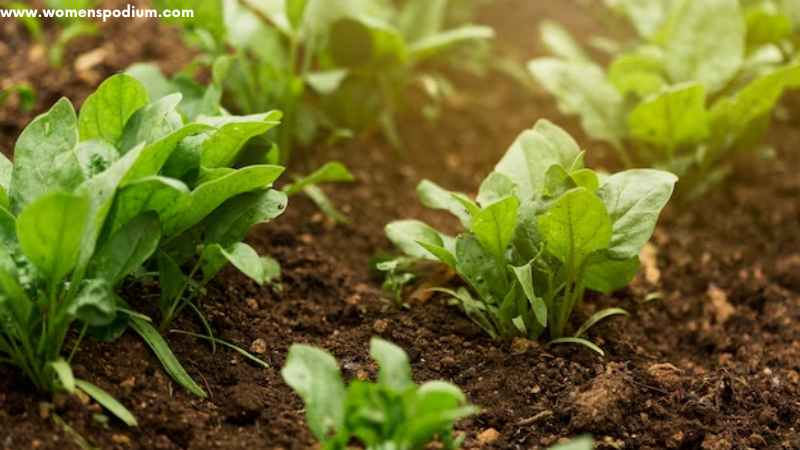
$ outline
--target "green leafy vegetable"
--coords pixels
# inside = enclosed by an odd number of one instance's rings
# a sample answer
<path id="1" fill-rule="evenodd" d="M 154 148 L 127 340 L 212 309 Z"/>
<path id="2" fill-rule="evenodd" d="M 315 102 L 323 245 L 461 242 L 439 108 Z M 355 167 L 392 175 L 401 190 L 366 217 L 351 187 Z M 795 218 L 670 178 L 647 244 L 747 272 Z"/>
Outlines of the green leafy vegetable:
<path id="1" fill-rule="evenodd" d="M 461 440 L 453 435 L 452 428 L 457 420 L 476 413 L 477 408 L 468 404 L 466 397 L 457 386 L 441 381 L 431 381 L 418 386 L 413 382 L 408 357 L 400 347 L 377 338 L 372 338 L 370 354 L 380 366 L 377 382 L 352 381 L 347 387 L 343 382 L 336 360 L 329 353 L 311 346 L 296 344 L 290 348 L 286 363 L 281 372 L 284 379 L 304 401 L 308 426 L 325 449 L 345 449 L 352 438 L 358 440 L 368 448 L 391 448 L 401 450 L 423 449 L 432 441 L 437 439 L 448 449 L 459 448 Z"/>
<path id="2" fill-rule="evenodd" d="M 528 68 L 542 86 L 556 97 L 563 113 L 578 115 L 585 130 L 592 137 L 612 144 L 628 167 L 639 165 L 663 168 L 682 177 L 681 191 L 689 195 L 698 195 L 728 172 L 728 160 L 736 151 L 757 149 L 769 122 L 771 114 L 784 91 L 800 86 L 800 66 L 796 62 L 789 2 L 732 0 L 693 1 L 689 0 L 660 1 L 606 0 L 609 4 L 632 22 L 640 36 L 613 53 L 611 62 L 606 69 L 591 60 L 565 29 L 549 21 L 541 27 L 542 40 L 555 56 L 532 60 Z"/>
<path id="3" fill-rule="evenodd" d="M 553 342 L 580 343 L 602 354 L 598 347 L 582 337 L 591 326 L 604 318 L 626 313 L 616 307 L 600 311 L 570 336 L 567 332 L 572 311 L 582 300 L 586 289 L 607 293 L 626 286 L 638 272 L 640 251 L 653 233 L 658 216 L 670 197 L 677 179 L 674 175 L 660 170 L 634 169 L 603 177 L 583 166 L 583 154 L 570 136 L 552 123 L 542 120 L 532 129 L 522 133 L 480 187 L 476 202 L 460 193 L 449 192 L 428 181 L 423 181 L 417 190 L 426 206 L 449 211 L 461 220 L 465 230 L 454 239 L 419 221 L 405 220 L 386 225 L 386 235 L 407 257 L 440 261 L 454 269 L 469 286 L 456 291 L 440 290 L 451 295 L 469 317 L 493 337 L 523 336 L 534 339 L 546 333 Z M 402 259 L 381 262 L 380 268 L 397 276 L 398 268 L 410 266 Z"/>

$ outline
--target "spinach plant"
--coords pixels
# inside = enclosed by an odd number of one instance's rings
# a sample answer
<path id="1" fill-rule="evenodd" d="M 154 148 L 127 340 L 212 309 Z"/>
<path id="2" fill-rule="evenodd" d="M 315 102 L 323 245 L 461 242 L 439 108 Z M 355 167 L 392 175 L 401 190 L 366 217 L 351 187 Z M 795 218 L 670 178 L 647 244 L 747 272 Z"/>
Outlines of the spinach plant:
<path id="1" fill-rule="evenodd" d="M 447 449 L 459 448 L 461 439 L 455 438 L 451 429 L 457 420 L 476 413 L 477 408 L 468 404 L 465 396 L 458 387 L 444 381 L 431 381 L 418 386 L 413 382 L 408 357 L 400 347 L 374 337 L 370 344 L 370 353 L 380 366 L 377 382 L 355 380 L 345 387 L 335 358 L 327 352 L 311 346 L 296 344 L 291 346 L 286 363 L 281 373 L 284 379 L 304 400 L 308 425 L 314 435 L 326 450 L 346 449 L 351 440 L 356 439 L 368 449 L 422 450 L 437 437 Z"/>
<path id="2" fill-rule="evenodd" d="M 542 40 L 555 56 L 533 60 L 528 67 L 540 84 L 555 96 L 563 113 L 580 115 L 583 128 L 591 137 L 610 143 L 628 167 L 640 164 L 668 170 L 682 177 L 682 187 L 691 195 L 698 195 L 729 172 L 728 160 L 737 151 L 757 148 L 767 128 L 773 111 L 784 90 L 800 85 L 800 65 L 790 59 L 788 36 L 790 18 L 764 2 L 747 2 L 743 7 L 738 0 L 708 0 L 643 1 L 611 0 L 612 5 L 629 17 L 639 36 L 631 42 L 615 44 L 610 64 L 604 69 L 559 25 L 547 21 L 542 27 Z"/>
<path id="3" fill-rule="evenodd" d="M 145 213 L 153 213 L 158 217 L 161 236 L 157 250 L 145 265 L 157 268 L 161 289 L 161 331 L 166 330 L 178 312 L 189 306 L 202 317 L 191 302 L 203 288 L 228 262 L 256 282 L 264 284 L 275 279 L 280 269 L 272 258 L 260 257 L 254 249 L 242 241 L 252 225 L 272 220 L 284 212 L 287 202 L 285 193 L 269 188 L 283 171 L 283 167 L 264 163 L 250 164 L 250 158 L 261 162 L 270 148 L 262 146 L 245 150 L 248 143 L 280 123 L 281 113 L 276 111 L 246 116 L 232 116 L 220 108 L 214 85 L 204 90 L 189 80 L 179 79 L 163 85 L 151 81 L 145 85 L 130 75 L 120 74 L 109 79 L 84 103 L 79 120 L 81 137 L 97 143 L 93 161 L 103 165 L 141 146 L 146 156 L 122 181 L 109 214 L 110 222 L 104 232 L 114 235 L 129 219 Z M 254 152 L 262 154 L 260 158 L 252 156 Z"/>
<path id="4" fill-rule="evenodd" d="M 87 382 L 74 377 L 69 363 L 88 329 L 104 330 L 111 326 L 118 312 L 127 313 L 113 289 L 118 280 L 131 273 L 156 250 L 160 236 L 157 218 L 146 213 L 128 217 L 113 233 L 102 233 L 110 221 L 109 211 L 118 185 L 138 168 L 145 157 L 144 147 L 138 147 L 105 168 L 99 166 L 94 156 L 101 146 L 91 141 L 79 142 L 79 120 L 70 102 L 63 98 L 46 113 L 36 118 L 23 132 L 16 143 L 14 164 L 0 156 L 0 327 L 0 362 L 17 366 L 40 391 L 49 392 L 82 390 L 131 426 L 137 422 L 126 409 L 105 392 Z M 66 336 L 73 323 L 79 323 L 82 331 L 69 356 L 62 355 Z"/>
<path id="5" fill-rule="evenodd" d="M 286 126 L 277 131 L 282 163 L 288 162 L 294 143 L 308 147 L 320 130 L 327 129 L 334 138 L 379 124 L 393 143 L 400 145 L 393 119 L 409 86 L 417 80 L 425 79 L 432 91 L 440 91 L 435 86 L 442 77 L 424 73 L 420 65 L 436 58 L 445 57 L 462 44 L 486 40 L 494 34 L 490 28 L 468 25 L 445 28 L 456 9 L 448 7 L 448 0 L 408 0 L 395 7 L 395 2 L 367 0 L 319 0 L 255 2 L 248 0 L 203 0 L 203 13 L 181 23 L 190 31 L 191 38 L 205 49 L 208 58 L 222 57 L 230 68 L 223 84 L 227 104 L 233 110 L 245 113 L 277 108 L 286 113 Z M 176 0 L 161 0 L 158 5 L 166 8 Z M 228 46 L 236 51 L 233 55 L 226 54 Z"/>
<path id="6" fill-rule="evenodd" d="M 453 268 L 469 286 L 455 291 L 440 289 L 452 296 L 470 318 L 494 338 L 521 336 L 534 339 L 546 333 L 552 341 L 583 344 L 602 354 L 598 347 L 583 337 L 588 329 L 603 318 L 626 312 L 618 308 L 605 309 L 596 313 L 575 331 L 568 333 L 569 320 L 575 307 L 582 302 L 586 289 L 607 293 L 626 286 L 639 270 L 639 251 L 652 235 L 659 213 L 671 196 L 677 177 L 667 172 L 648 169 L 633 169 L 611 175 L 599 174 L 583 166 L 583 154 L 574 140 L 565 131 L 542 119 L 530 130 L 523 132 L 481 185 L 476 199 L 446 190 L 427 180 L 419 184 L 418 193 L 423 205 L 453 213 L 465 228 L 457 237 L 450 236 L 416 220 L 405 220 L 389 223 L 386 228 L 387 237 L 407 256 L 439 261 Z"/>

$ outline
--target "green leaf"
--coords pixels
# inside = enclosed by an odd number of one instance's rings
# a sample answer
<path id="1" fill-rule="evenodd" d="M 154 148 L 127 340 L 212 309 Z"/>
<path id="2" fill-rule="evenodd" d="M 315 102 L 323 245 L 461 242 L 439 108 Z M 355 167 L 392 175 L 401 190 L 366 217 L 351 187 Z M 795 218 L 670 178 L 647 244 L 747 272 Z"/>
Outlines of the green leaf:
<path id="1" fill-rule="evenodd" d="M 679 0 L 613 0 L 609 2 L 617 8 L 628 17 L 640 36 L 644 38 L 651 38 L 662 28 L 669 17 L 674 6 Z"/>
<path id="2" fill-rule="evenodd" d="M 586 339 L 573 337 L 564 337 L 566 338 L 561 338 L 550 341 L 549 344 L 574 344 L 583 346 L 595 352 L 601 356 L 606 356 L 602 349 L 592 342 Z"/>
<path id="3" fill-rule="evenodd" d="M 78 261 L 82 237 L 87 225 L 89 208 L 88 201 L 84 197 L 63 193 L 52 193 L 39 198 L 24 209 L 17 219 L 17 234 L 22 251 L 46 277 L 51 284 L 57 283 L 73 269 Z"/>
<path id="4" fill-rule="evenodd" d="M 608 79 L 623 95 L 633 94 L 641 98 L 657 93 L 668 83 L 665 77 L 663 65 L 663 53 L 660 48 L 652 47 L 646 47 L 634 53 L 625 53 L 617 56 L 608 67 Z"/>
<path id="5" fill-rule="evenodd" d="M 496 257 L 482 246 L 475 236 L 468 234 L 463 234 L 456 239 L 455 247 L 456 267 L 459 274 L 478 294 L 484 302 L 499 304 L 508 292 L 508 284 L 505 278 L 506 265 L 499 266 Z"/>
<path id="6" fill-rule="evenodd" d="M 236 171 L 230 174 L 202 184 L 191 192 L 191 203 L 179 212 L 165 219 L 163 226 L 165 236 L 173 236 L 195 225 L 227 200 L 243 193 L 268 188 L 280 175 L 284 171 L 284 167 L 268 165 L 254 165 Z"/>
<path id="7" fill-rule="evenodd" d="M 461 202 L 454 198 L 453 192 L 444 189 L 435 183 L 428 180 L 423 180 L 417 186 L 416 191 L 421 203 L 425 206 L 429 208 L 448 211 L 459 219 L 463 226 L 469 227 L 472 220 L 470 213 Z"/>
<path id="8" fill-rule="evenodd" d="M 330 199 L 320 187 L 315 185 L 308 185 L 303 191 L 323 213 L 337 223 L 349 223 L 350 219 L 338 210 Z"/>
<path id="9" fill-rule="evenodd" d="M 264 266 L 257 252 L 247 244 L 239 242 L 221 250 L 222 253 L 229 262 L 240 271 L 259 284 L 263 284 L 265 280 Z"/>
<path id="10" fill-rule="evenodd" d="M 91 140 L 81 142 L 77 145 L 75 152 L 85 179 L 89 179 L 102 172 L 120 158 L 118 152 L 113 145 L 103 140 Z"/>
<path id="11" fill-rule="evenodd" d="M 765 2 L 753 5 L 745 9 L 746 31 L 747 48 L 752 49 L 771 43 L 777 44 L 791 36 L 793 26 L 791 17 L 786 15 L 777 9 L 773 3 L 768 3 Z"/>
<path id="12" fill-rule="evenodd" d="M 18 212 L 34 201 L 49 192 L 61 190 L 72 191 L 84 180 L 75 151 L 78 140 L 78 131 L 77 118 L 71 103 L 65 99 L 61 99 L 46 113 L 37 117 L 23 130 L 16 143 L 14 154 L 14 168 L 10 185 L 10 192 L 14 212 Z"/>
<path id="13" fill-rule="evenodd" d="M 200 265 L 203 275 L 203 284 L 214 278 L 219 271 L 222 270 L 229 261 L 223 253 L 223 247 L 218 244 L 211 244 L 203 247 L 200 257 Z"/>
<path id="14" fill-rule="evenodd" d="M 604 252 L 600 252 L 589 257 L 584 273 L 583 280 L 586 287 L 595 291 L 607 294 L 620 289 L 626 286 L 631 282 L 638 272 L 640 268 L 640 262 L 637 255 L 627 259 L 615 259 L 611 258 Z"/>
<path id="15" fill-rule="evenodd" d="M 515 195 L 516 191 L 516 187 L 513 181 L 509 177 L 498 172 L 492 172 L 481 184 L 479 188 L 479 192 L 476 199 L 478 204 L 484 207 L 501 200 L 506 197 Z"/>
<path id="16" fill-rule="evenodd" d="M 177 148 L 181 141 L 193 135 L 208 129 L 207 126 L 200 124 L 190 124 L 169 132 L 164 135 L 157 138 L 150 142 L 146 143 L 140 154 L 136 159 L 133 165 L 120 183 L 123 186 L 144 177 L 154 176 L 158 174 Z"/>
<path id="17" fill-rule="evenodd" d="M 511 268 L 534 313 L 535 318 L 541 326 L 546 327 L 548 315 L 547 306 L 543 300 L 535 295 L 534 282 L 531 266 L 533 262 L 527 264 L 519 267 L 512 266 Z"/>
<path id="18" fill-rule="evenodd" d="M 554 58 L 538 58 L 529 64 L 529 70 L 544 88 L 556 97 L 560 111 L 566 115 L 579 115 L 583 129 L 593 138 L 619 145 L 625 133 L 624 122 L 624 99 L 600 67 L 592 64 L 565 61 Z"/>
<path id="19" fill-rule="evenodd" d="M 354 181 L 354 177 L 346 167 L 341 163 L 337 161 L 333 161 L 325 164 L 309 175 L 301 178 L 292 183 L 285 186 L 283 190 L 288 195 L 293 195 L 302 191 L 310 186 L 323 183 L 344 182 L 350 182 Z"/>
<path id="20" fill-rule="evenodd" d="M 435 34 L 441 31 L 444 26 L 448 3 L 448 0 L 409 0 L 404 3 L 397 19 L 398 26 L 406 40 L 409 42 L 414 42 L 418 40 Z"/>
<path id="21" fill-rule="evenodd" d="M 490 39 L 494 37 L 494 31 L 491 27 L 483 26 L 468 25 L 437 33 L 421 39 L 413 43 L 409 48 L 411 56 L 418 61 L 428 59 L 436 56 L 446 51 L 455 46 L 465 44 L 473 41 Z"/>
<path id="22" fill-rule="evenodd" d="M 285 4 L 286 14 L 289 22 L 295 30 L 299 30 L 303 22 L 303 19 L 308 0 L 285 0 Z"/>
<path id="23" fill-rule="evenodd" d="M 145 213 L 129 221 L 111 236 L 103 245 L 99 247 L 92 263 L 94 269 L 89 272 L 96 276 L 101 277 L 109 281 L 112 285 L 116 285 L 126 276 L 130 274 L 147 261 L 157 248 L 161 237 L 161 228 L 157 215 L 153 213 Z"/>
<path id="24" fill-rule="evenodd" d="M 568 269 L 574 273 L 591 253 L 608 248 L 612 235 L 612 221 L 601 199 L 584 188 L 577 188 L 567 192 L 554 202 L 550 208 L 539 218 L 538 222 L 540 231 L 545 240 L 547 251 L 567 265 Z"/>
<path id="25" fill-rule="evenodd" d="M 517 223 L 517 214 L 519 206 L 519 200 L 515 197 L 507 197 L 507 198 L 492 204 L 483 209 L 479 214 L 475 216 L 472 222 L 471 229 L 483 247 L 489 251 L 499 260 L 504 260 L 506 250 L 513 237 Z"/>
<path id="26" fill-rule="evenodd" d="M 118 147 L 123 154 L 141 144 L 149 144 L 159 140 L 180 128 L 182 124 L 182 120 L 176 109 L 182 98 L 181 94 L 173 94 L 156 101 L 135 112 L 126 123 Z"/>
<path id="27" fill-rule="evenodd" d="M 624 315 L 626 316 L 630 314 L 623 309 L 619 308 L 607 308 L 593 314 L 591 317 L 584 322 L 575 334 L 574 337 L 580 337 L 586 333 L 590 328 L 599 322 L 609 317 L 616 315 Z"/>
<path id="28" fill-rule="evenodd" d="M 672 173 L 652 169 L 636 169 L 618 173 L 606 178 L 598 193 L 607 209 L 613 225 L 613 232 L 609 249 L 612 257 L 616 259 L 629 259 L 638 255 L 642 247 L 651 237 L 660 213 L 671 196 L 677 179 Z"/>
<path id="29" fill-rule="evenodd" d="M 116 302 L 115 295 L 111 286 L 105 279 L 92 279 L 90 280 L 85 280 L 81 285 L 77 295 L 67 307 L 67 314 L 71 317 L 76 318 L 88 325 L 94 327 L 100 327 L 108 325 L 116 318 Z"/>
<path id="30" fill-rule="evenodd" d="M 8 194 L 11 182 L 13 170 L 13 164 L 0 152 L 0 208 L 9 209 L 10 207 L 10 201 Z"/>
<path id="31" fill-rule="evenodd" d="M 377 338 L 372 338 L 370 342 L 370 356 L 377 361 L 380 368 L 378 375 L 378 383 L 382 385 L 395 390 L 401 392 L 414 384 L 412 379 L 410 363 L 406 354 L 399 346 L 384 340 Z"/>
<path id="32" fill-rule="evenodd" d="M 577 144 L 571 136 L 563 130 L 549 121 L 542 119 L 537 122 L 533 130 L 528 130 L 519 135 L 511 147 L 496 166 L 495 171 L 508 177 L 517 186 L 519 199 L 523 202 L 537 197 L 541 192 L 544 185 L 547 170 L 553 165 L 560 165 L 564 167 L 570 167 L 580 154 L 580 150 Z"/>
<path id="33" fill-rule="evenodd" d="M 109 394 L 98 387 L 84 380 L 76 379 L 75 384 L 78 388 L 84 392 L 108 410 L 127 425 L 133 427 L 139 426 L 131 412 Z"/>
<path id="34" fill-rule="evenodd" d="M 58 360 L 50 362 L 49 365 L 56 375 L 63 390 L 69 393 L 73 393 L 75 390 L 75 378 L 69 363 L 62 358 L 59 358 Z"/>
<path id="35" fill-rule="evenodd" d="M 329 95 L 337 91 L 349 74 L 349 71 L 342 69 L 335 69 L 316 72 L 310 72 L 305 75 L 305 81 L 315 92 L 321 95 Z"/>
<path id="36" fill-rule="evenodd" d="M 579 62 L 592 62 L 586 53 L 563 26 L 556 22 L 549 20 L 544 20 L 540 26 L 541 40 L 545 46 L 553 55 L 568 61 Z"/>
<path id="37" fill-rule="evenodd" d="M 280 124 L 282 114 L 279 110 L 266 113 L 247 116 L 233 116 L 205 117 L 200 119 L 201 123 L 217 127 L 203 143 L 200 163 L 203 167 L 210 168 L 227 167 L 234 163 L 240 151 L 248 141 L 255 137 L 263 134 Z"/>
<path id="38" fill-rule="evenodd" d="M 188 208 L 191 201 L 189 189 L 181 182 L 172 178 L 158 177 L 146 177 L 129 184 L 119 191 L 109 218 L 109 229 L 112 234 L 116 234 L 128 223 L 136 217 L 149 211 L 155 212 L 162 222 Z"/>
<path id="39" fill-rule="evenodd" d="M 131 326 L 144 340 L 153 351 L 170 377 L 183 387 L 193 394 L 201 398 L 206 398 L 207 394 L 190 376 L 185 370 L 171 350 L 168 344 L 153 326 L 148 322 L 136 317 L 131 317 L 130 322 Z"/>
<path id="40" fill-rule="evenodd" d="M 309 427 L 317 439 L 324 441 L 330 436 L 340 430 L 344 423 L 344 417 L 345 389 L 336 360 L 328 353 L 322 350 L 305 345 L 294 344 L 290 347 L 286 363 L 281 372 L 284 381 L 297 392 L 304 401 L 306 406 L 306 418 Z"/>
<path id="41" fill-rule="evenodd" d="M 732 80 L 741 67 L 744 60 L 746 28 L 744 19 L 738 0 L 706 0 L 702 1 L 682 0 L 675 9 L 670 20 L 669 32 L 665 44 L 666 69 L 673 83 L 688 82 L 701 82 L 709 93 L 716 93 Z"/>
<path id="42" fill-rule="evenodd" d="M 170 255 L 164 251 L 159 251 L 157 255 L 157 259 L 159 275 L 161 306 L 162 313 L 168 311 L 173 304 L 173 302 L 180 301 L 178 297 L 187 281 L 188 276 L 184 275 L 180 267 Z"/>
<path id="43" fill-rule="evenodd" d="M 335 21 L 332 25 L 329 37 L 329 52 L 334 63 L 339 67 L 352 68 L 362 68 L 368 66 L 378 67 L 393 64 L 403 63 L 407 58 L 407 50 L 403 38 L 399 32 L 391 26 L 377 19 L 363 15 L 347 17 Z"/>
<path id="44" fill-rule="evenodd" d="M 102 139 L 111 144 L 117 144 L 121 138 L 126 123 L 135 112 L 148 104 L 148 95 L 143 85 L 133 77 L 123 74 L 117 74 L 106 79 L 93 94 L 88 97 L 81 108 L 78 122 L 81 140 Z"/>
<path id="45" fill-rule="evenodd" d="M 176 93 L 176 89 L 171 83 L 163 74 L 157 65 L 150 63 L 137 63 L 130 66 L 124 73 L 138 80 L 145 89 L 148 96 L 149 100 L 154 102 L 161 99 L 166 96 L 171 94 Z"/>
<path id="46" fill-rule="evenodd" d="M 655 146 L 665 152 L 667 158 L 671 159 L 675 154 L 677 150 L 700 143 L 709 136 L 709 124 L 708 114 L 705 106 L 706 102 L 705 89 L 701 83 L 689 83 L 670 87 L 638 104 L 631 112 L 628 117 L 628 126 L 631 137 L 645 143 Z"/>
<path id="47" fill-rule="evenodd" d="M 424 223 L 416 220 L 403 220 L 390 223 L 384 228 L 388 239 L 404 253 L 410 256 L 427 259 L 437 259 L 433 254 L 421 247 L 419 243 L 422 242 L 436 246 L 446 248 L 446 236 Z"/>
<path id="48" fill-rule="evenodd" d="M 261 191 L 242 194 L 225 202 L 206 218 L 205 243 L 218 243 L 225 247 L 242 240 L 253 225 L 266 222 L 279 216 L 285 211 L 288 201 L 285 193 L 274 190 Z"/>

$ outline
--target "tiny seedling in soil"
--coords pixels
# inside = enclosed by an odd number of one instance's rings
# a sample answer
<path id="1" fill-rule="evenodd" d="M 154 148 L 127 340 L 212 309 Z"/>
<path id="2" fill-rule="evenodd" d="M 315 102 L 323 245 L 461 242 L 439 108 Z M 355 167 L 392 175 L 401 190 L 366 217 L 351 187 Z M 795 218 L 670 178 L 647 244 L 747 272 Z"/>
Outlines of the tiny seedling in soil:
<path id="1" fill-rule="evenodd" d="M 413 382 L 408 357 L 401 347 L 374 337 L 370 344 L 370 353 L 380 366 L 377 382 L 355 380 L 345 387 L 336 360 L 329 353 L 311 346 L 296 344 L 291 347 L 282 375 L 284 379 L 304 400 L 308 425 L 325 450 L 344 450 L 354 438 L 370 449 L 422 450 L 433 440 L 439 439 L 447 449 L 459 448 L 461 440 L 453 435 L 452 427 L 457 420 L 476 413 L 479 409 L 469 404 L 463 392 L 457 386 L 441 381 L 433 381 L 418 385 Z"/>
<path id="2" fill-rule="evenodd" d="M 638 38 L 628 43 L 611 45 L 611 63 L 605 68 L 593 61 L 564 28 L 554 22 L 546 22 L 541 26 L 542 41 L 555 56 L 536 59 L 528 67 L 541 86 L 555 96 L 562 113 L 578 115 L 587 134 L 612 146 L 628 166 L 641 164 L 671 171 L 681 177 L 681 191 L 690 197 L 700 195 L 729 172 L 730 156 L 739 151 L 751 151 L 760 147 L 774 109 L 784 90 L 800 86 L 800 66 L 791 56 L 793 49 L 789 12 L 782 12 L 764 2 L 743 7 L 737 0 L 650 2 L 646 8 L 633 1 L 614 2 L 638 32 Z"/>
<path id="3" fill-rule="evenodd" d="M 583 337 L 589 328 L 604 318 L 627 312 L 618 308 L 605 309 L 596 313 L 574 332 L 566 332 L 574 308 L 582 302 L 586 289 L 606 293 L 625 287 L 639 271 L 639 252 L 652 235 L 660 212 L 670 198 L 677 178 L 668 172 L 650 169 L 633 169 L 611 175 L 601 174 L 583 166 L 584 154 L 568 134 L 550 122 L 541 119 L 534 128 L 522 133 L 480 187 L 475 200 L 461 193 L 450 192 L 427 180 L 418 185 L 419 197 L 425 206 L 450 212 L 459 219 L 465 231 L 456 237 L 447 235 L 417 220 L 402 220 L 386 225 L 386 236 L 409 257 L 439 260 L 454 269 L 469 286 L 457 290 L 437 289 L 451 295 L 469 317 L 494 338 L 520 336 L 535 339 L 546 333 L 553 342 L 583 344 L 602 354 L 602 350 Z M 382 262 L 383 269 L 395 269 L 391 262 Z M 394 277 L 403 275 L 395 270 Z"/>

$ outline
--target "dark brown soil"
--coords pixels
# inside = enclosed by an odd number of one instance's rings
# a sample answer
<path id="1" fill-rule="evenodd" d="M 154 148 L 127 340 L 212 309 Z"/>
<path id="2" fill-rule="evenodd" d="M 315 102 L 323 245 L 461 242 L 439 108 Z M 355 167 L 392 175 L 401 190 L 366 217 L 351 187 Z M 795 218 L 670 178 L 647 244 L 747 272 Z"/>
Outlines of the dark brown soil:
<path id="1" fill-rule="evenodd" d="M 542 116 L 562 124 L 584 144 L 594 166 L 617 167 L 604 149 L 587 142 L 574 120 L 560 116 L 546 94 L 528 91 L 500 74 L 486 78 L 458 77 L 459 97 L 449 104 L 439 123 L 428 123 L 411 114 L 399 125 L 408 150 L 399 161 L 379 136 L 367 136 L 337 147 L 320 148 L 315 160 L 341 159 L 353 169 L 360 182 L 329 190 L 339 206 L 353 219 L 349 226 L 332 226 L 304 198 L 293 199 L 287 214 L 275 223 L 255 229 L 250 240 L 263 252 L 276 256 L 285 270 L 281 293 L 258 287 L 231 270 L 214 283 L 201 305 L 220 337 L 245 348 L 266 347 L 260 356 L 272 366 L 265 371 L 225 348 L 213 354 L 205 343 L 180 335 L 169 335 L 170 344 L 189 370 L 211 393 L 209 400 L 196 399 L 171 383 L 142 342 L 129 332 L 116 344 L 89 343 L 78 356 L 75 371 L 114 394 L 137 414 L 141 426 L 133 431 L 112 420 L 107 426 L 92 417 L 101 410 L 74 397 L 57 402 L 56 414 L 84 437 L 103 449 L 305 449 L 315 445 L 304 425 L 302 403 L 281 380 L 279 373 L 289 344 L 303 341 L 325 347 L 336 355 L 347 377 L 370 377 L 377 369 L 367 356 L 369 338 L 376 335 L 395 341 L 410 353 L 417 380 L 447 379 L 462 387 L 483 412 L 458 424 L 467 435 L 466 448 L 537 449 L 578 434 L 593 433 L 603 449 L 800 449 L 800 176 L 800 158 L 795 145 L 800 139 L 800 104 L 795 97 L 786 102 L 786 120 L 776 123 L 769 137 L 779 157 L 767 161 L 746 154 L 730 183 L 686 208 L 669 207 L 643 260 L 644 271 L 631 287 L 613 295 L 590 298 L 580 316 L 612 303 L 628 309 L 632 316 L 598 325 L 592 336 L 609 354 L 603 359 L 579 347 L 547 347 L 529 341 L 492 342 L 459 312 L 435 297 L 400 310 L 382 298 L 378 281 L 371 278 L 367 266 L 370 257 L 388 246 L 381 229 L 391 219 L 414 217 L 451 227 L 450 219 L 418 207 L 413 187 L 425 177 L 452 188 L 472 192 L 519 132 Z M 602 28 L 598 9 L 585 1 L 545 2 L 498 0 L 484 18 L 499 30 L 498 49 L 523 61 L 536 54 L 535 23 L 553 17 L 583 37 Z M 0 367 L 0 449 L 78 449 L 41 406 L 42 401 L 14 371 Z M 192 317 L 182 317 L 175 328 L 201 330 Z M 149 312 L 145 291 L 130 301 Z"/>

